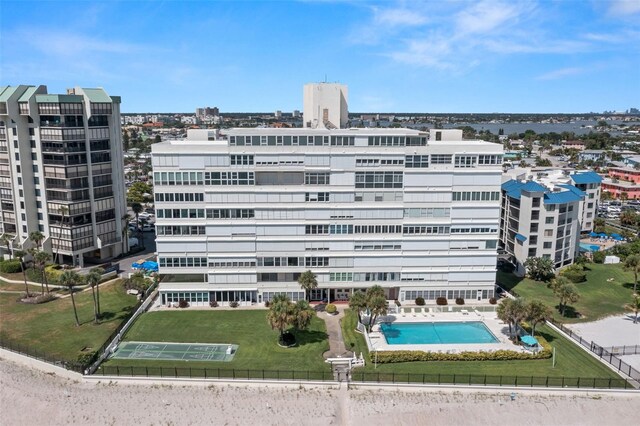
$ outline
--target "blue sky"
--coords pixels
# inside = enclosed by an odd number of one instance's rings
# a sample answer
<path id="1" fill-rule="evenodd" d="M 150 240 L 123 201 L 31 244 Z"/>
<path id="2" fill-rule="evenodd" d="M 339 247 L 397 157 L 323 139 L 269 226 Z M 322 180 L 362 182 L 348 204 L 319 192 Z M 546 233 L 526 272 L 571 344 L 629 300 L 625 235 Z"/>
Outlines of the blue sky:
<path id="1" fill-rule="evenodd" d="M 111 94 L 122 96 L 122 112 L 190 112 L 199 106 L 218 106 L 222 112 L 291 110 L 302 109 L 302 85 L 314 81 L 337 81 L 349 85 L 349 110 L 355 112 L 583 112 L 640 108 L 640 0 L 490 1 L 264 1 L 260 2 L 238 1 L 16 1 L 0 0 L 0 84 L 47 84 L 50 92 L 63 92 L 67 86 L 103 87 Z"/>

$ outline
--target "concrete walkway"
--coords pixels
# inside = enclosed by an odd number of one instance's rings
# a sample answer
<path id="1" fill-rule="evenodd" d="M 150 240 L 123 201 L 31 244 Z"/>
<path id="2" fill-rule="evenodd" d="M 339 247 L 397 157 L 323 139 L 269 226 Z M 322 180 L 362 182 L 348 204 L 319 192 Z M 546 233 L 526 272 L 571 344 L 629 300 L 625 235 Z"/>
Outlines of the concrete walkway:
<path id="1" fill-rule="evenodd" d="M 344 357 L 353 355 L 349 352 L 347 352 L 344 342 L 341 329 L 340 321 L 344 316 L 344 312 L 339 310 L 339 313 L 335 315 L 330 315 L 325 312 L 318 312 L 318 316 L 325 321 L 329 342 L 330 350 L 322 355 L 325 359 L 335 357 Z"/>

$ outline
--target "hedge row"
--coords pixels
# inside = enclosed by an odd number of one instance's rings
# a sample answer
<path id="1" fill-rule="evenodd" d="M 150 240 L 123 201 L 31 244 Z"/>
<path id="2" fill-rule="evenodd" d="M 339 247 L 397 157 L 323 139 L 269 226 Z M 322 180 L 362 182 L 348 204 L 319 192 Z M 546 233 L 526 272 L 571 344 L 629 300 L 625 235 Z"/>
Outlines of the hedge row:
<path id="1" fill-rule="evenodd" d="M 548 349 L 544 349 L 536 354 L 525 352 L 519 352 L 511 350 L 499 350 L 492 352 L 476 352 L 468 351 L 457 353 L 424 352 L 422 351 L 381 351 L 377 353 L 377 363 L 393 363 L 423 361 L 493 361 L 516 360 L 547 359 L 552 356 L 552 352 Z M 370 353 L 371 363 L 376 354 Z"/>

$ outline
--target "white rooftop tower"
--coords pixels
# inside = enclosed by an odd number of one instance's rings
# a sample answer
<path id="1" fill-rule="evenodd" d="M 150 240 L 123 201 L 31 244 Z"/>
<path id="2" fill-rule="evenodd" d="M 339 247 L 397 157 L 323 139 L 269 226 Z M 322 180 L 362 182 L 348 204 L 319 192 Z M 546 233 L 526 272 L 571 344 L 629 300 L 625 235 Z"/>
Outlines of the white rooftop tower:
<path id="1" fill-rule="evenodd" d="M 329 129 L 340 128 L 345 128 L 348 120 L 348 90 L 347 86 L 335 83 L 311 83 L 305 85 L 303 95 L 304 99 L 303 104 L 303 119 L 304 127 L 309 128 L 325 128 Z"/>

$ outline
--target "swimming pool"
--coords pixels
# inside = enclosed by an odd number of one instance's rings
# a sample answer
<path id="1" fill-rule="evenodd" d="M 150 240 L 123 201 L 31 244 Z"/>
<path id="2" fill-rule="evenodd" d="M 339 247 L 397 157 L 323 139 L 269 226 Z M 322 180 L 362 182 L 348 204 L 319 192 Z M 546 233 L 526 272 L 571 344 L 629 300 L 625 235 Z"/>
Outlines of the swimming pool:
<path id="1" fill-rule="evenodd" d="M 582 250 L 592 252 L 599 251 L 600 247 L 599 245 L 585 243 L 581 242 L 579 245 Z"/>
<path id="2" fill-rule="evenodd" d="M 482 343 L 498 343 L 499 341 L 491 332 L 483 322 L 479 321 L 473 321 L 469 322 L 442 322 L 420 323 L 385 323 L 381 324 L 380 329 L 389 344 L 459 344 Z"/>

